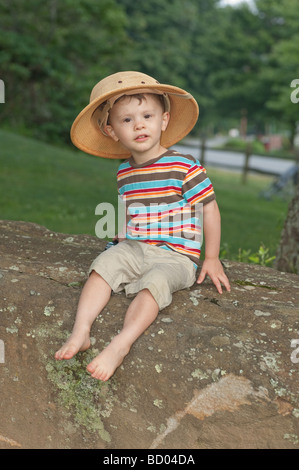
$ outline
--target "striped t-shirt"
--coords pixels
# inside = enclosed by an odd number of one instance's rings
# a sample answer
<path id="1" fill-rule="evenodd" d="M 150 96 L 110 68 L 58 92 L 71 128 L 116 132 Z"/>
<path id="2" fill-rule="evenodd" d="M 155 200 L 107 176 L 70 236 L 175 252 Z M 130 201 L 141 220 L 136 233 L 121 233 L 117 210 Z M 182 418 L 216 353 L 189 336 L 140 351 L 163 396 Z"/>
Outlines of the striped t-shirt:
<path id="1" fill-rule="evenodd" d="M 216 198 L 210 179 L 206 175 L 206 171 L 195 158 L 190 155 L 184 155 L 176 151 L 167 150 L 163 155 L 138 166 L 132 157 L 121 164 L 118 170 L 117 177 L 118 191 L 126 207 L 127 222 L 126 229 L 126 238 L 140 241 L 174 251 L 187 256 L 197 265 L 200 257 L 202 238 L 202 206 Z"/>

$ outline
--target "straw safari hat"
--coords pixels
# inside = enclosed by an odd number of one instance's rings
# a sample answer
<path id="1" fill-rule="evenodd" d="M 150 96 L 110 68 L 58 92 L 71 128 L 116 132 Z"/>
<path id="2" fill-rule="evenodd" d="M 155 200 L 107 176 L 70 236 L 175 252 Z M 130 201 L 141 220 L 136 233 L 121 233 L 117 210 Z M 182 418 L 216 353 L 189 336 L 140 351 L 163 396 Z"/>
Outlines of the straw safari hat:
<path id="1" fill-rule="evenodd" d="M 170 120 L 166 129 L 161 136 L 161 145 L 167 148 L 175 144 L 188 134 L 194 126 L 198 117 L 198 107 L 197 103 L 191 94 L 180 88 L 171 85 L 161 84 L 153 78 L 143 73 L 131 71 L 118 72 L 103 79 L 95 85 L 91 93 L 89 104 L 79 113 L 74 122 L 71 129 L 71 140 L 75 146 L 87 153 L 101 157 L 113 159 L 129 158 L 130 154 L 127 149 L 122 146 L 120 142 L 116 142 L 110 137 L 105 134 L 104 129 L 107 122 L 109 111 L 113 105 L 116 99 L 124 95 L 130 95 L 140 93 L 153 93 L 162 95 L 164 97 L 165 111 L 170 111 Z"/>

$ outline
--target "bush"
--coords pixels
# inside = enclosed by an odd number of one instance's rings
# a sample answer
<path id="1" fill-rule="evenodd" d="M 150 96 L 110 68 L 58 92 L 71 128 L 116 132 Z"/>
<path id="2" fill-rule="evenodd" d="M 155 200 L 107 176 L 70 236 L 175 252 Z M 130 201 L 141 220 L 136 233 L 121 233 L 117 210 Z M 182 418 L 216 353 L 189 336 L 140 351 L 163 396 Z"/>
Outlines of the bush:
<path id="1" fill-rule="evenodd" d="M 264 154 L 265 150 L 264 146 L 260 141 L 255 139 L 251 141 L 239 138 L 233 138 L 229 140 L 224 144 L 223 148 L 233 150 L 245 152 L 246 148 L 250 144 L 252 153 L 259 153 Z"/>

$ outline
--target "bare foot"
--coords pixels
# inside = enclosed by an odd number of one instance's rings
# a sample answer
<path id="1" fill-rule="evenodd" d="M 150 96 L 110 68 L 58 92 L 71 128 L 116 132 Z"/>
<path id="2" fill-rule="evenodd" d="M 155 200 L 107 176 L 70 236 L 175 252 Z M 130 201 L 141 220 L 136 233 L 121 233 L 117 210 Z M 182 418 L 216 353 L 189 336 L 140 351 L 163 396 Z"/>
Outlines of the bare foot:
<path id="1" fill-rule="evenodd" d="M 114 373 L 116 369 L 120 366 L 124 359 L 124 358 L 128 353 L 130 348 L 123 346 L 119 344 L 117 335 L 106 348 L 97 356 L 93 359 L 91 363 L 87 366 L 87 370 L 91 373 L 92 377 L 103 381 L 107 381 Z"/>
<path id="2" fill-rule="evenodd" d="M 63 360 L 63 359 L 67 360 L 72 358 L 78 352 L 87 350 L 90 346 L 90 342 L 89 333 L 80 332 L 78 333 L 73 332 L 70 337 L 63 345 L 55 354 L 55 359 L 59 360 Z"/>

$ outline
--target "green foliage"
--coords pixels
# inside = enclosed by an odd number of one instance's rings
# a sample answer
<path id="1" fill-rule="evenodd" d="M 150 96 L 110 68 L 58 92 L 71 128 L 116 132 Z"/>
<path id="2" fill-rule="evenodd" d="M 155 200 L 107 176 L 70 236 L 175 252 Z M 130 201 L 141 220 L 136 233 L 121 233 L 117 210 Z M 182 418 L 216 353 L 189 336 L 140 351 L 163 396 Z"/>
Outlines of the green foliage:
<path id="1" fill-rule="evenodd" d="M 230 251 L 229 244 L 227 243 L 222 243 L 220 251 L 220 259 L 235 259 L 240 262 L 247 263 L 258 264 L 258 265 L 271 267 L 276 257 L 270 254 L 270 249 L 265 247 L 265 246 L 262 242 L 257 252 L 254 252 L 250 249 L 245 249 L 239 248 L 237 256 L 233 255 Z"/>
<path id="2" fill-rule="evenodd" d="M 262 242 L 257 252 L 250 249 L 245 249 L 239 248 L 238 256 L 235 258 L 240 262 L 252 264 L 259 264 L 257 265 L 272 267 L 273 263 L 277 256 L 270 254 L 270 248 L 266 248 Z"/>
<path id="3" fill-rule="evenodd" d="M 119 4 L 123 6 L 128 18 L 127 33 L 131 40 L 132 48 L 132 55 L 126 59 L 128 65 L 133 69 L 137 69 L 154 76 L 161 82 L 169 83 L 181 87 L 187 87 L 201 103 L 205 98 L 207 88 L 206 75 L 208 58 L 201 42 L 209 35 L 209 29 L 212 21 L 218 13 L 215 0 L 187 0 L 182 4 L 181 0 L 154 0 L 150 2 L 132 2 L 132 0 L 118 0 Z"/>
<path id="4" fill-rule="evenodd" d="M 1 108 L 0 122 L 6 126 L 47 141 L 68 142 L 70 127 L 76 115 L 87 103 L 91 87 L 105 75 L 121 70 L 137 69 L 154 76 L 161 82 L 168 82 L 187 89 L 196 97 L 200 106 L 200 128 L 226 129 L 232 120 L 237 124 L 242 116 L 246 116 L 251 129 L 263 131 L 266 123 L 276 121 L 290 129 L 290 139 L 293 146 L 297 108 L 290 100 L 290 82 L 298 76 L 297 53 L 299 22 L 299 11 L 294 0 L 256 0 L 257 10 L 250 10 L 244 3 L 235 8 L 220 7 L 217 0 L 173 0 L 142 2 L 127 0 L 66 0 L 62 2 L 55 0 L 3 0 L 0 5 L 0 77 L 6 84 L 6 103 Z"/>
<path id="5" fill-rule="evenodd" d="M 83 0 L 58 2 L 58 0 L 45 1 L 35 0 L 20 1 L 16 0 L 5 0 L 0 4 L 0 50 L 1 76 L 6 86 L 6 104 L 2 108 L 2 120 L 17 129 L 29 128 L 32 135 L 43 139 L 61 141 L 68 140 L 70 126 L 80 107 L 85 105 L 91 89 L 91 84 L 99 80 L 99 73 L 107 73 L 111 71 L 111 62 L 121 52 L 125 42 L 124 30 L 126 18 L 121 9 L 114 0 Z"/>
<path id="6" fill-rule="evenodd" d="M 298 109 L 290 99 L 291 90 L 290 85 L 293 79 L 299 78 L 298 55 L 298 46 L 299 36 L 298 32 L 299 24 L 299 14 L 298 5 L 292 0 L 282 0 L 279 2 L 272 0 L 258 0 L 257 4 L 264 29 L 264 34 L 268 36 L 268 47 L 267 60 L 264 67 L 260 69 L 258 78 L 260 82 L 265 84 L 265 89 L 267 88 L 265 107 L 268 113 L 288 124 L 290 131 L 291 145 L 293 143 L 298 115 Z"/>
<path id="7" fill-rule="evenodd" d="M 270 251 L 268 247 L 267 249 L 263 243 L 261 243 L 260 247 L 256 253 L 251 253 L 251 250 L 249 250 L 239 249 L 238 259 L 240 262 L 244 262 L 262 265 L 263 266 L 271 266 L 276 257 L 270 255 Z"/>

